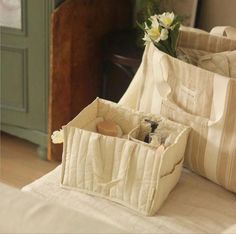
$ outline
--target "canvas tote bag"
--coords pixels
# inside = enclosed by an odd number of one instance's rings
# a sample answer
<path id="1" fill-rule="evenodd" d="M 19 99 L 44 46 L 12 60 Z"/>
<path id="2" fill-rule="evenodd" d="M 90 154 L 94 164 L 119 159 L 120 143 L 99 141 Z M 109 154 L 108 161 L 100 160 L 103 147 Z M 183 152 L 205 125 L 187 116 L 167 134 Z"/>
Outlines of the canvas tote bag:
<path id="1" fill-rule="evenodd" d="M 159 114 L 167 117 L 175 121 L 191 126 L 192 130 L 189 137 L 185 157 L 185 166 L 197 173 L 204 176 L 230 190 L 236 193 L 236 79 L 228 76 L 226 76 L 197 67 L 199 61 L 202 57 L 228 51 L 228 52 L 236 50 L 236 41 L 224 37 L 220 37 L 209 34 L 203 34 L 192 31 L 181 31 L 178 43 L 178 48 L 189 56 L 196 65 L 193 65 L 172 57 L 160 51 L 151 44 L 147 45 L 143 57 L 140 67 L 126 92 L 119 102 L 121 104 L 137 110 Z M 230 74 L 235 74 L 236 67 L 231 65 L 235 61 L 233 55 L 226 65 L 232 68 Z"/>

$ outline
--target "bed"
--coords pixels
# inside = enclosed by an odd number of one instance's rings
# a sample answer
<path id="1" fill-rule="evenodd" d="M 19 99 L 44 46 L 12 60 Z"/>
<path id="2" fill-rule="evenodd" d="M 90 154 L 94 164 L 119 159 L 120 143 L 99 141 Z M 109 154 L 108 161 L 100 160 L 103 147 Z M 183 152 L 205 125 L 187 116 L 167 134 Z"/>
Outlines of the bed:
<path id="1" fill-rule="evenodd" d="M 40 203 L 42 201 L 62 207 L 58 214 L 54 213 L 60 223 L 60 216 L 63 221 L 75 215 L 79 221 L 72 224 L 68 221 L 68 225 L 75 225 L 76 233 L 136 233 L 218 233 L 236 234 L 236 195 L 228 191 L 216 184 L 186 169 L 183 169 L 181 177 L 177 185 L 155 216 L 150 217 L 146 217 L 139 214 L 113 202 L 76 191 L 64 189 L 60 185 L 61 169 L 61 165 L 46 175 L 26 186 L 21 190 L 28 196 L 33 196 Z M 121 102 L 123 105 L 128 100 L 131 104 L 135 103 L 137 98 L 134 94 L 141 95 L 141 91 L 134 92 L 131 89 Z M 147 103 L 143 104 L 148 108 L 147 112 L 151 112 L 150 108 L 154 106 L 156 98 L 148 89 Z M 0 215 L 1 213 L 1 204 L 4 208 L 4 199 L 0 199 Z M 44 216 L 46 211 L 42 209 L 41 214 L 39 211 L 39 218 L 44 211 Z M 133 83 L 133 87 L 137 86 L 137 83 Z M 17 199 L 13 201 L 17 204 Z M 64 212 L 62 217 L 60 212 Z M 150 82 L 149 86 L 152 86 Z"/>
<path id="2" fill-rule="evenodd" d="M 213 183 L 204 178 L 197 175 L 184 168 L 181 178 L 179 182 L 157 214 L 153 217 L 145 217 L 129 210 L 124 207 L 104 199 L 95 197 L 75 191 L 70 191 L 60 187 L 60 176 L 61 166 L 60 166 L 41 178 L 26 186 L 21 190 L 44 200 L 55 202 L 65 207 L 85 215 L 88 219 L 88 223 L 93 223 L 89 220 L 95 218 L 106 225 L 113 226 L 114 230 L 120 230 L 120 232 L 133 233 L 232 233 L 236 233 L 236 195 Z M 96 225 L 94 225 L 94 233 L 96 233 Z"/>
<path id="3" fill-rule="evenodd" d="M 88 215 L 61 205 L 51 201 L 46 201 L 29 193 L 27 194 L 17 189 L 4 184 L 0 182 L 0 233 L 7 234 L 24 234 L 40 234 L 38 233 L 47 234 L 54 234 L 91 233 L 93 234 L 96 226 L 96 233 L 124 233 L 123 229 L 116 228 L 115 226 L 96 218 L 92 218 L 89 213 Z"/>

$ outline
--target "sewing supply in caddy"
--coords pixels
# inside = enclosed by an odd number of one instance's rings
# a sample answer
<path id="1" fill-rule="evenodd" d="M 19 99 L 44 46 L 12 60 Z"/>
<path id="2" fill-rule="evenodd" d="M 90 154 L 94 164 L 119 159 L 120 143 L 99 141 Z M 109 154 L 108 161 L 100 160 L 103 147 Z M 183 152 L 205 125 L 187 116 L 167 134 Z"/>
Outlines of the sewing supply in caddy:
<path id="1" fill-rule="evenodd" d="M 122 130 L 121 130 L 120 126 L 113 121 L 109 120 L 107 120 L 97 123 L 96 128 L 97 126 L 97 132 L 104 135 L 117 137 L 121 137 L 123 134 Z"/>
<path id="2" fill-rule="evenodd" d="M 145 136 L 144 141 L 146 143 L 150 143 L 151 141 L 150 133 L 154 133 L 158 126 L 158 123 L 156 122 L 151 120 L 145 119 L 145 122 L 149 123 L 151 126 L 151 132 Z"/>
<path id="3" fill-rule="evenodd" d="M 144 121 L 149 124 L 150 124 L 149 131 L 145 136 L 143 141 L 146 143 L 150 144 L 151 146 L 158 147 L 161 145 L 165 146 L 166 147 L 170 145 L 174 142 L 177 133 L 172 130 L 168 128 L 169 127 L 164 125 L 159 121 L 157 122 L 152 120 L 146 119 Z"/>

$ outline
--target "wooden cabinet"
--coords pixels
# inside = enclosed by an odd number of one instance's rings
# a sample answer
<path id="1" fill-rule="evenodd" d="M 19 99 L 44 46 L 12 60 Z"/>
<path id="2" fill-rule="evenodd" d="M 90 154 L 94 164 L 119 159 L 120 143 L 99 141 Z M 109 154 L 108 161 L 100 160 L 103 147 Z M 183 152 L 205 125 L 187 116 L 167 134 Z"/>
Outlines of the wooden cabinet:
<path id="1" fill-rule="evenodd" d="M 1 75 L 1 130 L 31 141 L 39 145 L 40 156 L 45 157 L 48 146 L 48 160 L 61 160 L 61 145 L 52 145 L 50 137 L 53 131 L 59 129 L 76 115 L 97 96 L 101 93 L 102 79 L 102 60 L 103 56 L 102 43 L 103 38 L 108 32 L 120 30 L 131 26 L 132 12 L 132 0 L 35 0 L 19 0 L 9 1 L 5 0 L 0 2 L 9 3 L 19 2 L 22 14 L 21 19 L 22 27 L 18 28 L 6 26 L 1 27 L 1 64 L 2 68 Z M 54 8 L 60 4 L 55 10 Z"/>
<path id="2" fill-rule="evenodd" d="M 42 157 L 46 157 L 48 117 L 48 95 L 49 61 L 49 45 L 50 15 L 54 5 L 54 1 L 46 0 L 16 0 L 14 1 L 1 1 L 0 6 L 1 14 L 0 18 L 1 22 L 1 109 L 1 130 L 28 140 L 39 145 L 39 152 Z"/>
<path id="3" fill-rule="evenodd" d="M 95 98 L 101 94 L 103 70 L 103 54 L 104 52 L 102 44 L 105 35 L 111 32 L 119 31 L 130 26 L 132 21 L 132 0 L 68 0 L 61 5 L 53 14 L 52 21 L 52 61 L 50 85 L 49 112 L 49 134 L 58 129 L 63 125 L 67 123 L 81 111 L 84 107 L 92 102 Z M 53 145 L 49 138 L 48 147 L 48 158 L 54 160 L 61 160 L 62 145 Z"/>

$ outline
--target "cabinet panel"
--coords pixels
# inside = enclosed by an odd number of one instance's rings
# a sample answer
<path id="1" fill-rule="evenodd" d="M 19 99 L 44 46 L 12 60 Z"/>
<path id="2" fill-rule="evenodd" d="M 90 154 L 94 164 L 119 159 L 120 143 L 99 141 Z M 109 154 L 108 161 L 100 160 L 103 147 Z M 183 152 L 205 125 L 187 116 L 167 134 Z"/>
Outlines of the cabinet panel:
<path id="1" fill-rule="evenodd" d="M 11 47 L 1 46 L 2 53 L 1 54 L 2 67 L 1 76 L 1 106 L 2 110 L 10 110 L 14 111 L 27 112 L 27 74 L 26 61 L 27 51 L 26 49 L 18 48 Z"/>

